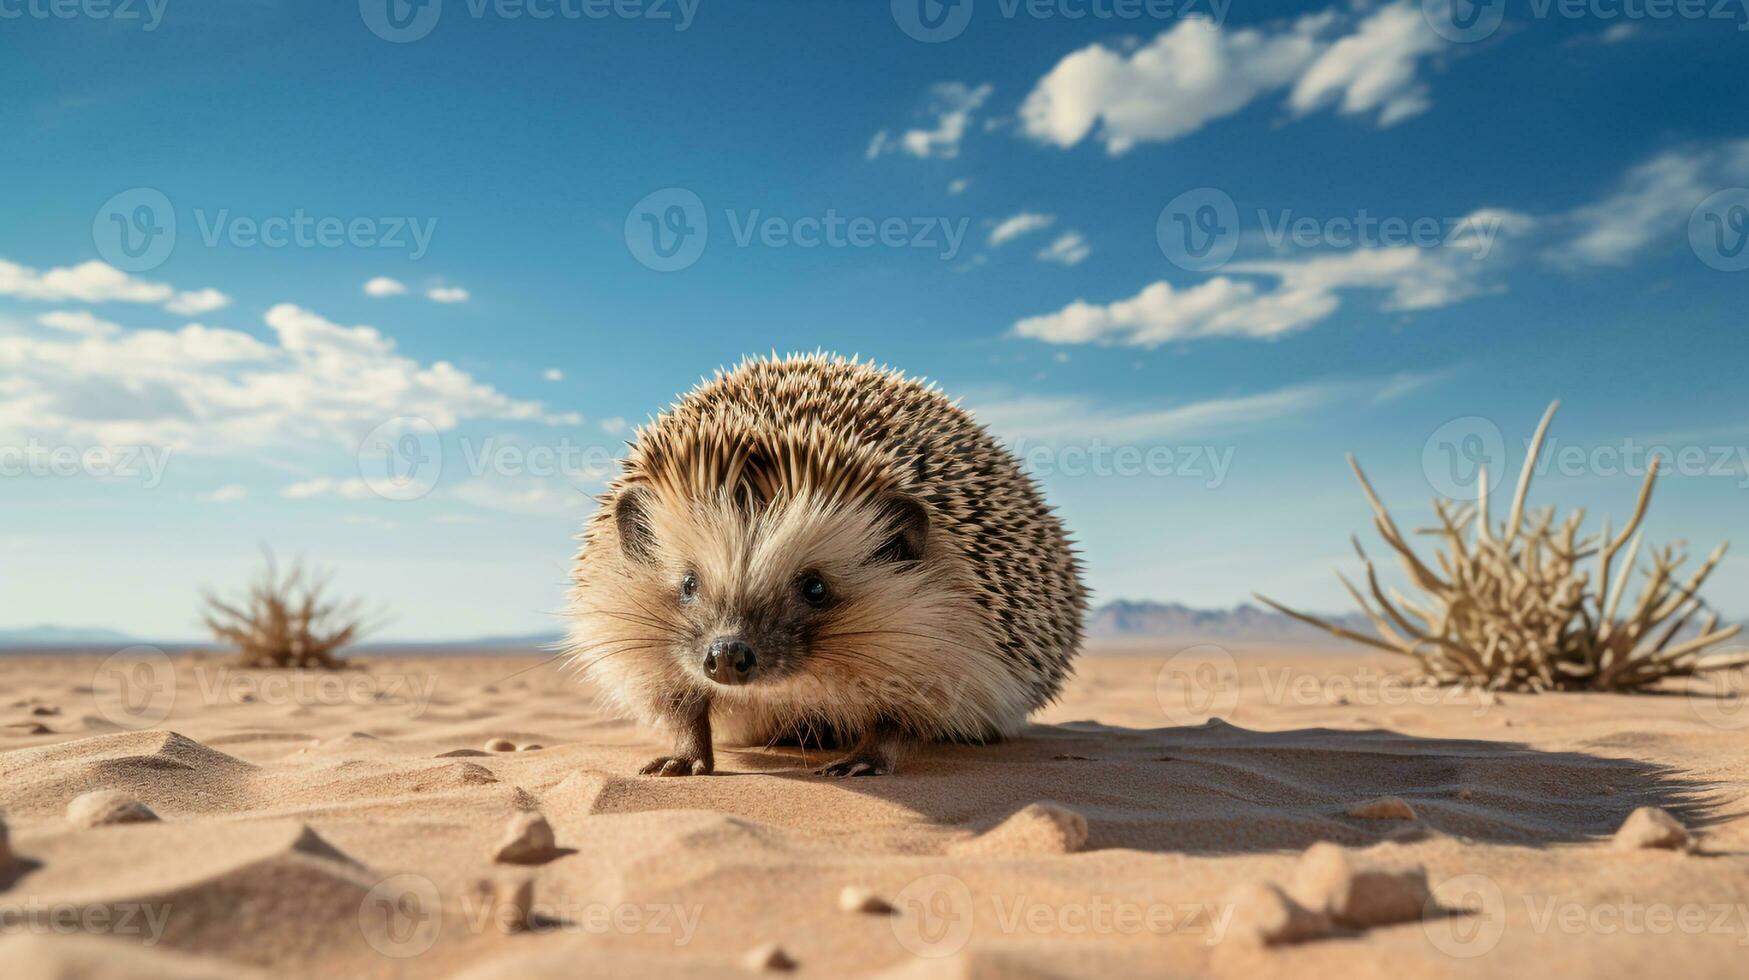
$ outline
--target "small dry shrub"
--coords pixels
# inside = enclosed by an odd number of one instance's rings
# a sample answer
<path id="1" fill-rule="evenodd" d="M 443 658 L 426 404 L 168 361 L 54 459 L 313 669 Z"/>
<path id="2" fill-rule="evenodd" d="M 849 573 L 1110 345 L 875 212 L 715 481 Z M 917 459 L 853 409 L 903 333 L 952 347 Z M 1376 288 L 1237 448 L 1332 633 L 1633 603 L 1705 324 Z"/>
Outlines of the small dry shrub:
<path id="1" fill-rule="evenodd" d="M 1436 681 L 1505 690 L 1642 690 L 1662 680 L 1749 665 L 1749 654 L 1706 656 L 1709 650 L 1740 632 L 1741 626 L 1720 627 L 1718 614 L 1709 611 L 1697 632 L 1683 633 L 1705 606 L 1697 591 L 1722 558 L 1727 546 L 1722 542 L 1685 582 L 1677 574 L 1687 557 L 1674 546 L 1649 548 L 1649 569 L 1636 565 L 1641 549 L 1641 528 L 1659 466 L 1653 459 L 1631 518 L 1619 534 L 1611 536 L 1607 522 L 1599 536 L 1580 536 L 1585 511 L 1577 510 L 1556 525 L 1554 507 L 1526 513 L 1525 502 L 1535 464 L 1558 402 L 1550 405 L 1531 442 L 1508 517 L 1497 527 L 1490 522 L 1487 471 L 1480 473 L 1478 502 L 1454 506 L 1437 497 L 1433 504 L 1440 526 L 1419 531 L 1442 540 L 1431 567 L 1411 548 L 1352 455 L 1348 459 L 1372 508 L 1376 530 L 1398 556 L 1409 578 L 1426 595 L 1417 601 L 1381 589 L 1372 562 L 1354 539 L 1368 579 L 1366 596 L 1339 573 L 1339 579 L 1376 628 L 1377 638 L 1365 636 L 1257 595 L 1259 600 L 1290 616 L 1349 640 L 1415 658 L 1420 673 Z M 1624 606 L 1624 598 L 1637 571 L 1643 579 L 1638 598 Z M 1626 546 L 1619 570 L 1614 564 Z"/>
<path id="2" fill-rule="evenodd" d="M 237 649 L 239 666 L 255 668 L 308 668 L 339 669 L 346 665 L 335 656 L 341 648 L 359 639 L 369 629 L 358 600 L 336 602 L 326 597 L 327 577 L 307 572 L 300 560 L 295 560 L 282 575 L 271 552 L 265 552 L 265 567 L 240 601 L 226 601 L 208 593 L 203 620 L 216 639 Z"/>

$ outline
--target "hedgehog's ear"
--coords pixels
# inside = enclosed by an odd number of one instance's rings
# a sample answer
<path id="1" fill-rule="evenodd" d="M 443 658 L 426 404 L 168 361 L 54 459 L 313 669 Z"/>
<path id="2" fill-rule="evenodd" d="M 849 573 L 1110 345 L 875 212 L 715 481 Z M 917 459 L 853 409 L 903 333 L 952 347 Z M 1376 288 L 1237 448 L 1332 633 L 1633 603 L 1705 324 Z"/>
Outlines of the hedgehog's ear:
<path id="1" fill-rule="evenodd" d="M 929 530 L 930 519 L 922 502 L 908 494 L 891 494 L 882 500 L 880 507 L 882 525 L 891 534 L 870 559 L 870 563 L 899 562 L 912 562 L 922 559 Z"/>
<path id="2" fill-rule="evenodd" d="M 643 564 L 653 564 L 655 559 L 654 536 L 648 513 L 651 497 L 648 491 L 638 486 L 629 486 L 620 492 L 613 502 L 614 518 L 622 551 L 628 559 Z"/>

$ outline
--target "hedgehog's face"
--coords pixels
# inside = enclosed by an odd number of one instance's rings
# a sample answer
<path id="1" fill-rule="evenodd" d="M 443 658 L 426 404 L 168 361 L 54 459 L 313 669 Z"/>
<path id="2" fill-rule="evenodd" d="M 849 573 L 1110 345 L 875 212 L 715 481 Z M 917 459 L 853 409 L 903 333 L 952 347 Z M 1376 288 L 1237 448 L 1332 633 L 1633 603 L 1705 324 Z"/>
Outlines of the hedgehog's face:
<path id="1" fill-rule="evenodd" d="M 728 688 L 750 687 L 749 692 L 780 685 L 845 654 L 849 634 L 872 641 L 854 645 L 864 650 L 879 646 L 878 632 L 903 628 L 891 619 L 917 580 L 928 541 L 929 518 L 923 505 L 909 495 L 889 494 L 863 504 L 825 503 L 803 497 L 750 505 L 743 500 L 671 500 L 635 484 L 613 499 L 613 524 L 632 591 L 625 615 L 650 628 L 651 650 L 706 688 L 729 696 Z"/>

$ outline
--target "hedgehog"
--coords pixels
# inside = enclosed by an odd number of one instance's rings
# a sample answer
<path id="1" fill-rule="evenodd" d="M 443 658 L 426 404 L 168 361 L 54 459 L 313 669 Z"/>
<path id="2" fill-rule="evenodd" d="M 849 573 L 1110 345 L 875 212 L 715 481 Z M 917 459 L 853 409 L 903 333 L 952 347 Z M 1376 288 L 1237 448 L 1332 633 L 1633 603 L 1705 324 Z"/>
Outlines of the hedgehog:
<path id="1" fill-rule="evenodd" d="M 905 748 L 926 741 L 985 744 L 1017 733 L 1030 713 L 1057 698 L 1081 643 L 1086 601 L 1079 560 L 1060 521 L 1015 458 L 937 386 L 872 363 L 818 353 L 750 359 L 703 382 L 634 434 L 621 467 L 584 529 L 573 567 L 565 655 L 613 708 L 674 733 L 673 750 L 641 768 L 647 776 L 707 775 L 715 770 L 713 739 L 728 745 L 815 744 L 845 753 L 815 771 L 824 777 L 892 774 Z"/>

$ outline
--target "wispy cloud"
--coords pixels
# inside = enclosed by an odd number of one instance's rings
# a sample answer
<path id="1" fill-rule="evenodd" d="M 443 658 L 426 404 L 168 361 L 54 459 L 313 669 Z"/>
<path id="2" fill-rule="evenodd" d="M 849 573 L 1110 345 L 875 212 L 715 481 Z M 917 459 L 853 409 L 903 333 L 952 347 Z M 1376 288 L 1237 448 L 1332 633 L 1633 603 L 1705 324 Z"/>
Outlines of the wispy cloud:
<path id="1" fill-rule="evenodd" d="M 456 304 L 468 302 L 472 296 L 466 288 L 450 286 L 434 286 L 427 290 L 427 296 L 430 300 L 444 304 Z"/>
<path id="2" fill-rule="evenodd" d="M 50 268 L 44 271 L 0 259 L 0 294 L 33 301 L 98 303 L 117 302 L 156 305 L 180 315 L 199 315 L 229 305 L 229 297 L 215 289 L 179 291 L 167 284 L 137 278 L 99 261 L 89 261 L 75 266 Z"/>
<path id="3" fill-rule="evenodd" d="M 1550 256 L 1564 265 L 1620 266 L 1629 262 L 1658 239 L 1674 240 L 1685 232 L 1690 215 L 1703 200 L 1720 189 L 1749 182 L 1749 140 L 1738 140 L 1716 145 L 1667 150 L 1630 169 L 1607 197 L 1574 210 L 1563 219 L 1571 228 L 1570 236 L 1551 250 Z"/>
<path id="4" fill-rule="evenodd" d="M 1374 401 L 1387 391 L 1398 397 L 1436 379 L 1432 376 L 1402 374 L 1380 379 L 1323 381 L 1289 386 L 1256 393 L 1164 406 L 1139 407 L 1103 405 L 1089 398 L 1074 396 L 1013 396 L 999 392 L 964 400 L 976 418 L 1003 439 L 1047 442 L 1101 440 L 1117 443 L 1199 439 L 1265 428 L 1270 424 L 1340 403 Z"/>
<path id="5" fill-rule="evenodd" d="M 869 160 L 890 152 L 902 152 L 913 157 L 953 159 L 959 155 L 961 142 L 975 115 L 994 90 L 990 84 L 974 86 L 957 81 L 938 83 L 931 88 L 929 102 L 924 114 L 933 121 L 929 128 L 911 128 L 894 137 L 883 129 L 872 138 L 865 155 Z"/>
<path id="6" fill-rule="evenodd" d="M 363 287 L 363 292 L 368 296 L 375 298 L 402 295 L 408 291 L 404 283 L 390 277 L 378 276 L 367 281 Z"/>
<path id="7" fill-rule="evenodd" d="M 1079 231 L 1069 230 L 1060 235 L 1048 246 L 1037 253 L 1036 258 L 1040 261 L 1069 266 L 1076 266 L 1091 255 L 1091 247 Z"/>
<path id="8" fill-rule="evenodd" d="M 1050 227 L 1056 221 L 1053 215 L 1030 212 L 1020 212 L 997 223 L 988 235 L 988 244 L 993 248 L 1001 246 L 1034 232 Z"/>

